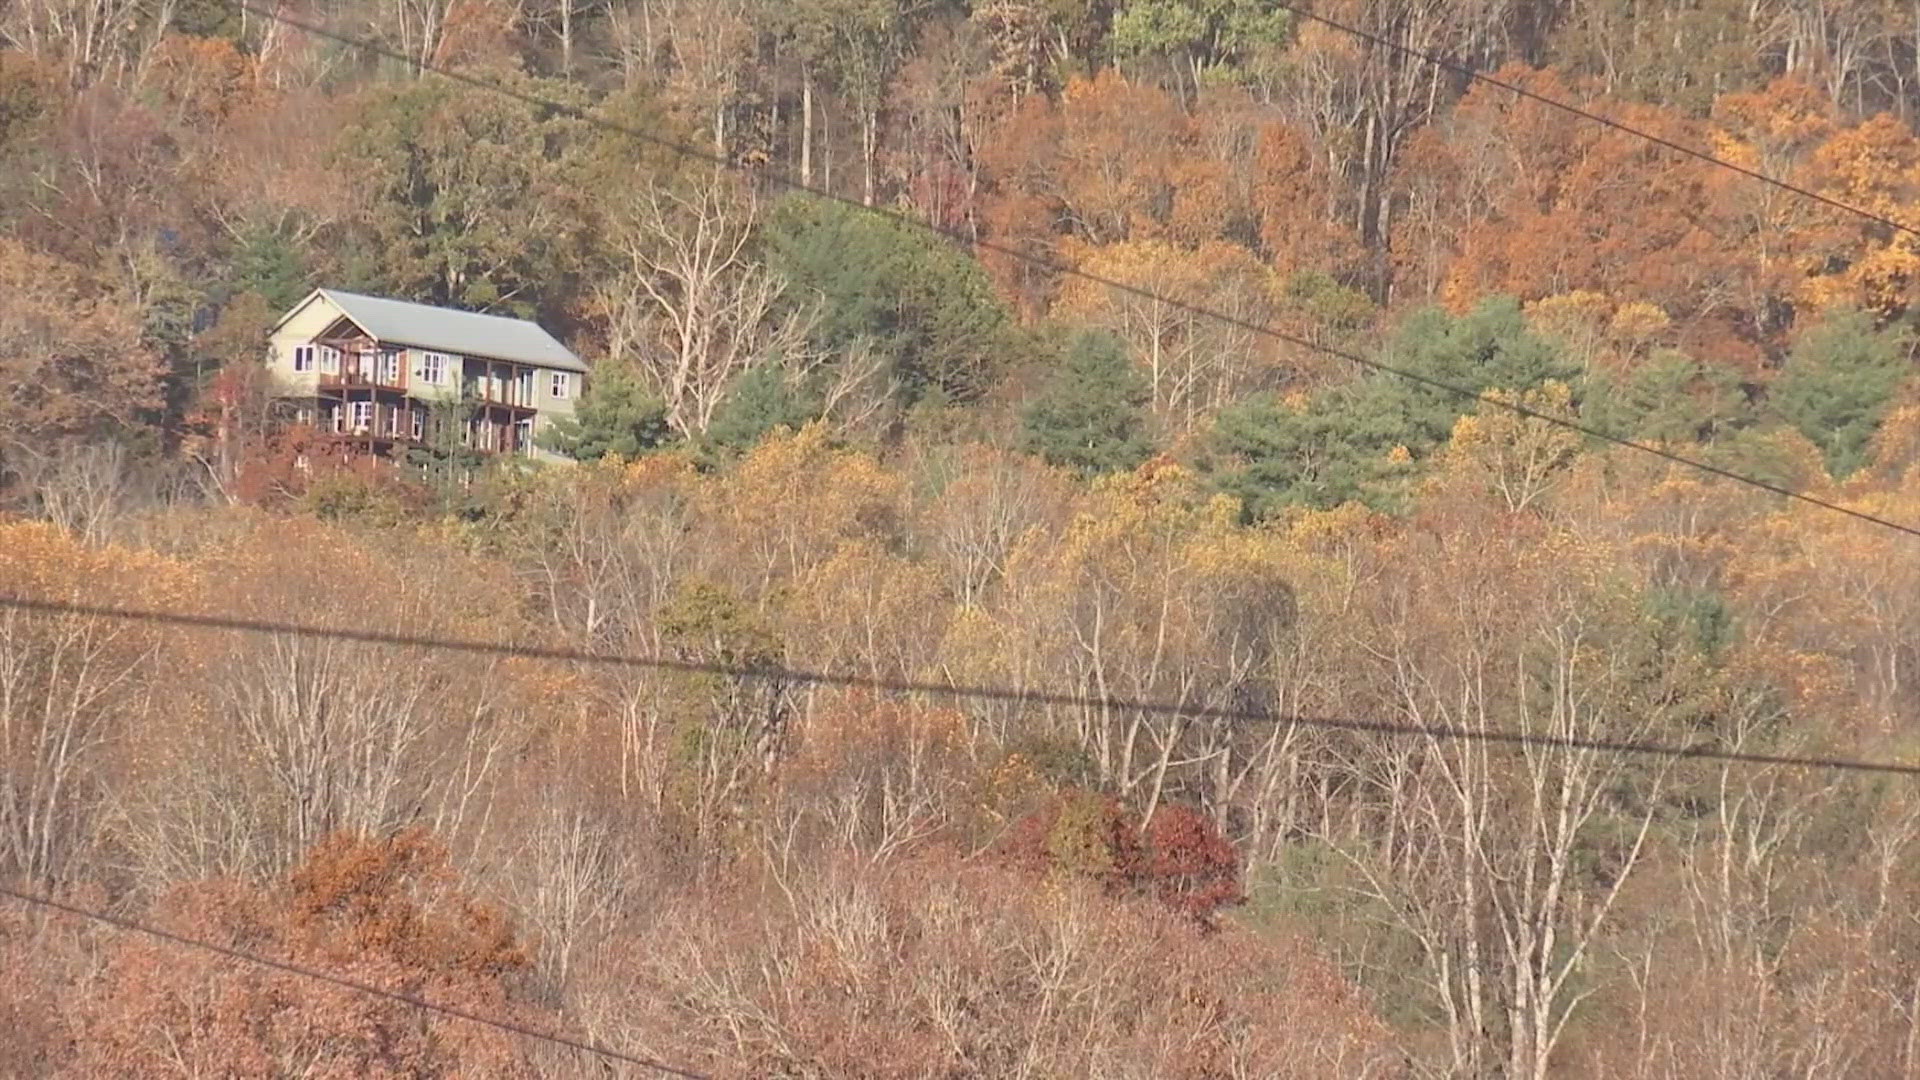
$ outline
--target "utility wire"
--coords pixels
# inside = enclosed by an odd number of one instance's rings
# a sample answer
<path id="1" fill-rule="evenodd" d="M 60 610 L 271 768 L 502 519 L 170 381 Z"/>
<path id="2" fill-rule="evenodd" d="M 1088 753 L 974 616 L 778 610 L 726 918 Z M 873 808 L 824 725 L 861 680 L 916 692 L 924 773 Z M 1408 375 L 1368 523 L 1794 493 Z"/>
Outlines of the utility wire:
<path id="1" fill-rule="evenodd" d="M 1694 759 L 1749 764 L 1912 776 L 1920 776 L 1920 765 L 1835 757 L 1762 753 L 1630 739 L 1592 738 L 1446 724 L 1427 724 L 1281 713 L 1266 709 L 1210 707 L 1028 689 L 880 678 L 775 665 L 743 665 L 575 649 L 518 645 L 356 629 L 334 628 L 266 620 L 0 596 L 0 607 L 45 614 L 98 617 L 171 626 L 282 635 L 484 655 L 695 674 L 711 674 L 779 682 L 921 695 L 964 701 L 991 701 L 1018 705 L 1088 708 L 1225 723 L 1256 723 L 1376 735 L 1513 746 L 1597 751 L 1677 760 Z"/>
<path id="2" fill-rule="evenodd" d="M 1149 289 L 1086 271 L 994 241 L 969 237 L 961 230 L 945 227 L 891 209 L 868 206 L 859 201 L 779 175 L 750 169 L 712 152 L 592 114 L 585 109 L 426 62 L 375 43 L 237 0 L 234 8 L 450 80 L 518 100 L 537 109 L 573 118 L 694 160 L 755 176 L 778 186 L 805 193 L 914 228 L 931 232 L 977 249 L 995 252 L 1056 274 L 1075 277 L 1190 314 L 1352 363 L 1360 367 L 1542 422 L 1766 492 L 1919 538 L 1920 527 L 1912 526 L 1593 427 L 1577 421 L 1535 410 L 1519 403 L 1427 376 L 1263 324 L 1157 293 Z"/>
<path id="3" fill-rule="evenodd" d="M 1271 0 L 1273 7 L 1476 82 L 1484 84 L 1657 145 L 1683 155 L 1906 234 L 1920 237 L 1920 230 L 1889 217 L 1824 195 L 1805 187 L 1560 100 L 1554 99 L 1431 53 L 1427 53 L 1366 30 L 1302 8 L 1284 0 Z"/>
<path id="4" fill-rule="evenodd" d="M 707 1080 L 706 1075 L 684 1070 L 653 1059 L 432 1002 L 414 995 L 387 990 L 367 983 L 296 964 L 270 958 L 162 929 L 101 911 L 85 908 L 48 897 L 0 885 L 0 895 L 24 904 L 95 921 L 129 933 L 144 935 L 169 943 L 203 951 L 386 1000 L 596 1056 L 648 1069 L 663 1075 L 691 1080 Z"/>

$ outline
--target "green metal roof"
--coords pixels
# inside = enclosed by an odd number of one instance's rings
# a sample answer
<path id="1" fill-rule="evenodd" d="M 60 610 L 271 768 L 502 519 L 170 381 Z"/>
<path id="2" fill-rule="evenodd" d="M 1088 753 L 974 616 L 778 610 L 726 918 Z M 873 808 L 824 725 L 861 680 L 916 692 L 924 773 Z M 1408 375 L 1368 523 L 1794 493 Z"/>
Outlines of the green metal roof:
<path id="1" fill-rule="evenodd" d="M 588 370 L 583 361 L 540 326 L 527 320 L 470 312 L 320 288 L 313 295 L 325 298 L 361 329 L 379 342 L 481 358 L 500 360 L 583 373 Z"/>

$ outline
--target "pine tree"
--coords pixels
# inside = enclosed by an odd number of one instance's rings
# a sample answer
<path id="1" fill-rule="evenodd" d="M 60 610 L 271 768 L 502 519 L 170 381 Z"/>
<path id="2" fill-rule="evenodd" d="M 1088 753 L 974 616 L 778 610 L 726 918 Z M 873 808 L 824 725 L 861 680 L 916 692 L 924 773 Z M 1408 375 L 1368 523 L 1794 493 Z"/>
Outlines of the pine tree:
<path id="1" fill-rule="evenodd" d="M 820 409 L 810 396 L 794 386 L 777 363 L 766 362 L 749 369 L 736 378 L 705 432 L 706 441 L 717 449 L 738 453 L 748 450 L 775 428 L 786 427 L 796 431 L 819 416 Z"/>
<path id="2" fill-rule="evenodd" d="M 970 402 L 985 392 L 1008 347 L 1008 319 L 982 266 L 958 246 L 903 224 L 830 203 L 797 197 L 781 205 L 766 230 L 767 262 L 791 284 L 787 295 L 819 306 L 812 344 L 836 355 L 864 345 L 883 356 L 906 404 L 931 396 Z"/>
<path id="3" fill-rule="evenodd" d="M 1354 500 L 1384 511 L 1399 509 L 1414 464 L 1404 451 L 1409 429 L 1403 416 L 1378 396 L 1342 389 L 1302 402 L 1288 402 L 1266 394 L 1221 411 L 1208 443 L 1213 458 L 1204 463 L 1222 491 L 1241 498 L 1247 519 L 1262 519 L 1291 504 L 1326 510 Z"/>
<path id="4" fill-rule="evenodd" d="M 539 440 L 542 447 L 581 461 L 596 461 L 610 454 L 631 460 L 667 442 L 672 436 L 663 402 L 646 391 L 637 378 L 623 367 L 612 366 L 596 371 L 594 382 L 572 417 L 559 417 Z"/>
<path id="5" fill-rule="evenodd" d="M 1912 341 L 1904 330 L 1875 330 L 1870 316 L 1859 312 L 1838 312 L 1802 333 L 1769 397 L 1778 412 L 1824 451 L 1828 472 L 1838 479 L 1850 475 L 1865 461 L 1869 444 L 1908 370 Z"/>
<path id="6" fill-rule="evenodd" d="M 1103 332 L 1082 332 L 1070 344 L 1060 365 L 1024 414 L 1026 449 L 1055 465 L 1070 468 L 1084 476 L 1129 470 L 1146 460 L 1154 450 L 1147 430 L 1150 389 L 1135 370 L 1120 339 Z"/>

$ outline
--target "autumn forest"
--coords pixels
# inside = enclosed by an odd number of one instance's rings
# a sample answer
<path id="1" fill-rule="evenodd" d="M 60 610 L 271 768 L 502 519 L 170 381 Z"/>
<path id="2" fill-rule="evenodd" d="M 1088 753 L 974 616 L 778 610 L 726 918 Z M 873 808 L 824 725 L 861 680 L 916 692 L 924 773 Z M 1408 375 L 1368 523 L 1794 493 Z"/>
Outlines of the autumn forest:
<path id="1" fill-rule="evenodd" d="M 0 606 L 0 886 L 706 1075 L 734 1077 L 1920 1078 L 1920 790 L 1913 775 L 1731 760 L 1716 754 L 1920 763 L 1920 9 L 1890 0 L 865 0 L 0 0 L 0 597 L 400 634 L 408 646 Z M 647 1076 L 633 1065 L 0 896 L 0 1076 Z M 563 464 L 428 445 L 375 462 L 330 457 L 276 406 L 265 338 L 283 311 L 320 286 L 539 321 L 591 366 L 579 412 L 542 439 Z M 675 667 L 558 657 L 559 650 L 674 661 Z M 1657 743 L 1692 755 L 1609 752 L 1592 743 Z M 424 638 L 521 647 L 455 652 Z"/>

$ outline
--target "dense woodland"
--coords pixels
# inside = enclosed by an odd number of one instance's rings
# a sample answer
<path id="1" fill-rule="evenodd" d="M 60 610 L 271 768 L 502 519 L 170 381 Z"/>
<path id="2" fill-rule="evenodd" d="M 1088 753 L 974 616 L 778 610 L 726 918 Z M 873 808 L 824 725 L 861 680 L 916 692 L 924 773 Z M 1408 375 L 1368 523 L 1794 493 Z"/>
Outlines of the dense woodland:
<path id="1" fill-rule="evenodd" d="M 736 672 L 700 674 L 0 611 L 0 879 L 230 945 L 730 1077 L 1920 1077 L 1920 792 L 1909 778 L 1208 719 L 1217 709 L 1508 730 L 1755 752 L 1920 761 L 1920 540 L 1500 409 L 1511 402 L 1891 520 L 1920 526 L 1920 398 L 1913 377 L 1920 228 L 1920 8 L 1885 0 L 1312 0 L 1311 10 L 1871 212 L 1876 222 L 1461 78 L 1255 0 L 345 0 L 278 11 L 560 107 L 540 108 L 212 0 L 13 0 L 0 4 L 0 593 L 697 661 Z M 603 1076 L 604 1062 L 23 906 L 0 904 L 0 1073 L 23 1076 Z M 540 319 L 593 364 L 589 398 L 553 444 L 579 465 L 477 460 L 430 446 L 378 470 L 329 467 L 310 433 L 274 425 L 261 359 L 266 327 L 316 284 Z M 1176 704 L 1162 711 L 818 686 L 785 669 Z M 1195 304 L 1486 395 L 1458 398 L 1192 312 Z M 729 166 L 675 154 L 633 132 L 691 145 Z M 1179 305 L 1142 298 L 1065 270 L 1138 285 Z"/>

